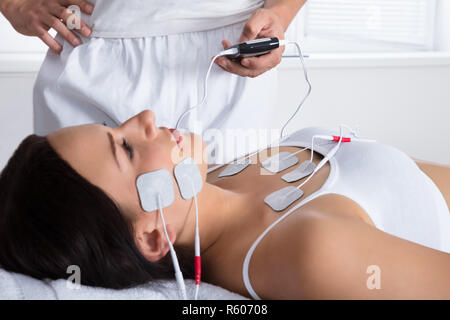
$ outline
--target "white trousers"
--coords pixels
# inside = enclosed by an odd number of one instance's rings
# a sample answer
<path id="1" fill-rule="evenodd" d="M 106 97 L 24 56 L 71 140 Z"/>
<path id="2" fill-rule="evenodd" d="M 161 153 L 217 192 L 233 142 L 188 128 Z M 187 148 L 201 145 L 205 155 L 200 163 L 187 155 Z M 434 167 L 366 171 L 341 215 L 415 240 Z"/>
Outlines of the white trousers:
<path id="1" fill-rule="evenodd" d="M 33 97 L 34 111 L 34 129 L 37 134 L 43 135 L 63 127 L 89 123 L 105 123 L 113 128 L 146 109 L 150 109 L 155 113 L 157 125 L 173 128 L 181 114 L 187 109 L 201 101 L 204 89 L 204 80 L 211 58 L 222 50 L 221 41 L 226 39 L 236 43 L 246 22 L 241 22 L 226 27 L 205 31 L 153 37 L 121 39 L 99 38 L 82 39 L 84 43 L 75 48 L 58 36 L 63 43 L 63 51 L 58 55 L 49 51 L 41 67 L 35 84 Z M 214 64 L 208 82 L 208 97 L 204 104 L 184 118 L 181 127 L 202 135 L 208 145 L 215 144 L 211 148 L 211 163 L 222 163 L 267 144 L 264 138 L 249 138 L 246 150 L 236 147 L 236 139 L 241 141 L 246 134 L 264 136 L 273 135 L 272 124 L 277 92 L 277 70 L 273 69 L 255 78 L 246 78 L 229 73 Z"/>

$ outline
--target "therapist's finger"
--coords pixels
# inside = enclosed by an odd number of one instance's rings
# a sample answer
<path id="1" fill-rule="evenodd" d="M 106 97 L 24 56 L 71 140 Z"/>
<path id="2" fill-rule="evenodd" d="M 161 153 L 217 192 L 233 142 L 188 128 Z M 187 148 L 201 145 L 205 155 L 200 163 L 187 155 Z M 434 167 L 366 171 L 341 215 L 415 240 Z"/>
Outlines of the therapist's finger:
<path id="1" fill-rule="evenodd" d="M 74 34 L 71 30 L 68 29 L 66 25 L 57 18 L 54 16 L 49 16 L 44 18 L 44 23 L 49 27 L 54 29 L 69 42 L 74 47 L 79 45 L 82 43 L 80 38 Z"/>
<path id="2" fill-rule="evenodd" d="M 260 32 L 269 22 L 269 21 L 266 14 L 264 10 L 259 10 L 259 9 L 255 11 L 253 15 L 249 18 L 244 26 L 242 33 L 238 41 L 242 42 L 255 39 Z"/>
<path id="3" fill-rule="evenodd" d="M 241 64 L 246 67 L 252 69 L 263 69 L 267 68 L 271 69 L 278 65 L 281 62 L 282 56 L 281 50 L 279 48 L 274 50 L 267 54 L 257 57 L 253 57 L 245 58 L 241 60 Z"/>
<path id="4" fill-rule="evenodd" d="M 61 44 L 58 43 L 44 28 L 40 28 L 38 32 L 38 37 L 53 51 L 57 53 L 61 52 L 62 48 Z"/>
<path id="5" fill-rule="evenodd" d="M 77 5 L 81 10 L 83 12 L 90 15 L 93 12 L 94 8 L 93 4 L 90 3 L 90 2 L 82 0 L 60 0 L 59 3 L 64 6 L 67 7 L 68 7 L 71 5 Z"/>
<path id="6" fill-rule="evenodd" d="M 243 66 L 240 63 L 232 61 L 226 58 L 219 58 L 224 60 L 222 60 L 218 61 L 218 65 L 223 69 L 227 71 L 241 76 L 246 77 L 254 78 L 268 70 L 269 69 L 250 69 Z"/>
<path id="7" fill-rule="evenodd" d="M 220 57 L 216 59 L 215 63 L 217 63 L 220 67 L 226 71 L 245 77 L 251 77 L 251 78 L 255 77 L 260 74 L 255 70 L 251 70 L 245 67 L 244 67 L 238 63 L 230 60 L 230 59 L 224 57 Z M 222 43 L 223 48 L 226 49 L 230 47 L 231 46 L 231 42 L 227 40 L 223 40 Z"/>
<path id="8" fill-rule="evenodd" d="M 61 6 L 57 7 L 52 7 L 50 12 L 58 18 L 62 19 L 66 25 L 67 27 L 67 20 L 74 24 L 76 18 L 77 18 L 71 11 L 64 7 Z M 80 32 L 84 37 L 89 37 L 91 33 L 91 29 L 89 28 L 87 24 L 80 19 L 79 24 L 80 22 L 80 28 L 75 29 Z"/>

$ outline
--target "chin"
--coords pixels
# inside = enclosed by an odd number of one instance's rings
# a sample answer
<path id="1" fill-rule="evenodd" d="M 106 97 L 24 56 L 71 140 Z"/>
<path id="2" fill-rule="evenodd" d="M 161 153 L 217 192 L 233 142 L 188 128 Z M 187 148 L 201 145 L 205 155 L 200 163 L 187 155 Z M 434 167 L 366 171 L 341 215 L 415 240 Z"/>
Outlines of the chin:
<path id="1" fill-rule="evenodd" d="M 183 134 L 182 146 L 185 157 L 190 157 L 194 159 L 196 163 L 201 164 L 205 161 L 207 166 L 206 144 L 202 137 L 196 134 L 192 133 Z"/>
<path id="2" fill-rule="evenodd" d="M 190 157 L 194 159 L 200 170 L 203 176 L 206 177 L 206 175 L 208 164 L 208 159 L 206 149 L 206 144 L 202 137 L 194 133 L 184 133 L 183 136 L 182 146 L 183 148 L 183 157 Z"/>

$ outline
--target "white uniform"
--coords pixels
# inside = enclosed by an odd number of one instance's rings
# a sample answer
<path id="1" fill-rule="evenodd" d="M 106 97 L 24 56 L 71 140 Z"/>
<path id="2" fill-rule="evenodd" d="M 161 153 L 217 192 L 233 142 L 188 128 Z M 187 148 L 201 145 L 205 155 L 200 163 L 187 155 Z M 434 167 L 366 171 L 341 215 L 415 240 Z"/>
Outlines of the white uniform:
<path id="1" fill-rule="evenodd" d="M 105 123 L 110 126 L 116 126 L 145 109 L 151 109 L 155 113 L 157 126 L 174 127 L 179 117 L 185 110 L 199 102 L 203 96 L 204 80 L 211 58 L 223 49 L 221 42 L 225 38 L 233 43 L 237 41 L 247 20 L 255 10 L 265 3 L 261 0 L 184 1 L 178 0 L 121 0 L 96 0 L 93 15 L 82 15 L 82 19 L 92 26 L 93 32 L 89 39 L 82 37 L 83 44 L 74 48 L 58 35 L 58 40 L 64 43 L 62 52 L 58 56 L 49 50 L 39 73 L 34 90 L 34 129 L 37 134 L 43 135 L 62 127 L 90 123 Z M 214 64 L 208 82 L 208 97 L 204 105 L 184 118 L 181 127 L 200 134 L 209 128 L 220 129 L 220 134 L 226 134 L 227 129 L 271 128 L 270 120 L 273 115 L 276 96 L 276 68 L 253 79 L 230 74 Z M 237 156 L 224 146 L 225 162 Z M 201 121 L 201 128 L 195 123 L 194 119 Z M 236 139 L 233 135 L 224 139 Z M 213 142 L 204 137 L 208 144 Z"/>

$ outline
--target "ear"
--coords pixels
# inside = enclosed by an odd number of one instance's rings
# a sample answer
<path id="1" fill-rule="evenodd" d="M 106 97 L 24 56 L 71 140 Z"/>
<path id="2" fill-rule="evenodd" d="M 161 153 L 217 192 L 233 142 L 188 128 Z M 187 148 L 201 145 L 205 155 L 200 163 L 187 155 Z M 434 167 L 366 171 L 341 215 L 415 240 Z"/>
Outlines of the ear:
<path id="1" fill-rule="evenodd" d="M 156 229 L 156 228 L 150 231 L 145 231 L 137 238 L 136 243 L 139 250 L 144 257 L 151 262 L 155 262 L 161 259 L 168 253 L 170 249 L 163 229 Z M 176 233 L 175 229 L 169 224 L 166 225 L 167 232 L 169 236 L 170 242 L 173 244 L 176 238 Z"/>

